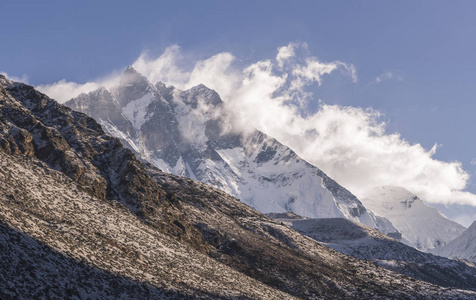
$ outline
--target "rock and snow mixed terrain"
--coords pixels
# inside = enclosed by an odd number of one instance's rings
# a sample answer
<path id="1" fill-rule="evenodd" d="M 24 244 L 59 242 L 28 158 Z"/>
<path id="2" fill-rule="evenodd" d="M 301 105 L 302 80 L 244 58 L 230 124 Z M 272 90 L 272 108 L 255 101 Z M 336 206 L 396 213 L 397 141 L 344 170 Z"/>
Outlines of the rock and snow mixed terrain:
<path id="1" fill-rule="evenodd" d="M 425 281 L 444 286 L 456 288 L 476 289 L 476 268 L 473 263 L 450 259 L 422 252 L 389 237 L 376 230 L 361 224 L 343 218 L 323 219 L 310 219 L 287 215 L 274 214 L 270 216 L 299 232 L 314 239 L 319 242 L 340 252 L 364 260 L 369 261 L 381 267 Z"/>
<path id="2" fill-rule="evenodd" d="M 386 186 L 373 189 L 367 193 L 366 197 L 362 197 L 362 201 L 366 207 L 379 215 L 389 219 L 402 235 L 402 242 L 415 248 L 422 251 L 427 251 L 436 247 L 444 245 L 461 234 L 466 229 L 461 225 L 448 219 L 436 209 L 427 205 L 418 197 L 402 187 L 390 186 Z"/>
<path id="3" fill-rule="evenodd" d="M 445 245 L 433 249 L 429 252 L 442 256 L 456 258 L 464 259 L 476 262 L 476 220 L 472 225 L 459 236 L 454 239 L 450 241 Z"/>
<path id="4" fill-rule="evenodd" d="M 473 299 L 476 295 L 474 291 L 445 288 L 386 270 L 332 250 L 278 222 L 272 220 L 220 190 L 190 179 L 161 172 L 151 165 L 145 166 L 115 139 L 107 135 L 93 119 L 62 106 L 27 85 L 11 82 L 0 75 L 0 261 L 0 299 L 58 298 L 159 299 L 177 298 L 232 299 L 340 299 L 422 298 Z"/>
<path id="5" fill-rule="evenodd" d="M 83 112 L 98 120 L 108 133 L 121 139 L 123 143 L 144 159 L 164 171 L 198 180 L 216 187 L 230 194 L 263 213 L 292 211 L 297 214 L 317 218 L 341 217 L 360 222 L 396 237 L 399 233 L 388 220 L 367 210 L 356 197 L 317 168 L 298 157 L 293 151 L 273 138 L 255 130 L 247 134 L 237 133 L 225 111 L 224 104 L 217 93 L 202 85 L 196 86 L 185 92 L 166 86 L 162 83 L 152 84 L 146 78 L 130 67 L 124 73 L 119 84 L 109 90 L 103 88 L 68 101 L 66 105 Z"/>

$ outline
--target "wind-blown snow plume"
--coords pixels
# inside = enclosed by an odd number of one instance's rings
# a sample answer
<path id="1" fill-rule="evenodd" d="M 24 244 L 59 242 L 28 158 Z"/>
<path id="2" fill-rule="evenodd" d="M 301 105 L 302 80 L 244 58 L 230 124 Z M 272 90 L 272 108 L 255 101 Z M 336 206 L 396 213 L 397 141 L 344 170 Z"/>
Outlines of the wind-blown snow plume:
<path id="1" fill-rule="evenodd" d="M 45 94 L 61 103 L 63 103 L 69 100 L 74 97 L 76 97 L 83 93 L 88 93 L 97 89 L 101 87 L 106 87 L 108 88 L 113 86 L 118 83 L 119 77 L 119 72 L 114 72 L 108 76 L 96 80 L 81 84 L 75 82 L 67 81 L 66 79 L 62 79 L 57 82 L 51 84 L 47 84 L 36 86 L 37 89 Z"/>
<path id="2" fill-rule="evenodd" d="M 29 77 L 26 75 L 25 74 L 20 77 L 19 77 L 12 75 L 7 74 L 6 72 L 0 71 L 0 75 L 4 75 L 5 77 L 10 79 L 11 80 L 19 82 L 28 83 Z"/>
<path id="3" fill-rule="evenodd" d="M 183 54 L 178 46 L 172 46 L 156 59 L 142 54 L 133 64 L 134 68 L 153 82 L 161 81 L 185 90 L 200 83 L 218 91 L 233 119 L 234 128 L 244 131 L 248 128 L 255 127 L 290 147 L 299 155 L 321 169 L 358 196 L 363 195 L 368 188 L 384 185 L 399 185 L 413 192 L 428 202 L 448 204 L 454 203 L 476 205 L 476 196 L 464 190 L 470 178 L 459 162 L 445 162 L 432 158 L 438 148 L 425 149 L 419 144 L 410 144 L 397 133 L 389 134 L 379 112 L 369 109 L 331 105 L 321 101 L 318 112 L 310 115 L 305 106 L 313 97 L 308 86 L 324 84 L 328 74 L 336 72 L 356 82 L 357 76 L 353 65 L 338 61 L 322 62 L 310 54 L 306 44 L 292 43 L 279 49 L 275 59 L 259 61 L 247 66 L 238 66 L 232 53 L 219 53 L 207 59 L 196 62 L 190 67 L 181 65 Z M 65 93 L 67 84 L 71 84 L 73 92 L 92 90 L 93 82 L 82 85 L 64 82 L 38 88 L 62 101 L 76 95 L 58 96 L 51 91 L 57 90 Z"/>
<path id="4" fill-rule="evenodd" d="M 37 86 L 36 88 L 49 96 L 54 99 L 56 99 L 61 102 L 64 102 L 83 93 L 87 93 L 97 89 L 102 85 L 99 83 L 93 82 L 89 82 L 84 84 L 80 84 L 73 82 L 69 82 L 63 79 L 55 83 Z"/>

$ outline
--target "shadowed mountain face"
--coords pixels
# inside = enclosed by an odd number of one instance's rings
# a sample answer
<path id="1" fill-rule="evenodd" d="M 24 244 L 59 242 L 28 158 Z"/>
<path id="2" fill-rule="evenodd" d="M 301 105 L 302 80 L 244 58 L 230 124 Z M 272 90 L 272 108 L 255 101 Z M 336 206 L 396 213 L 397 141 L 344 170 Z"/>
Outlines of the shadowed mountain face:
<path id="1" fill-rule="evenodd" d="M 183 91 L 158 83 L 154 85 L 132 68 L 128 68 L 123 74 L 119 84 L 109 90 L 102 88 L 88 94 L 83 94 L 65 103 L 70 107 L 88 114 L 99 121 L 108 133 L 121 139 L 125 145 L 136 152 L 139 156 L 164 171 L 198 180 L 216 187 L 230 194 L 263 213 L 276 212 L 290 212 L 309 217 L 342 217 L 357 221 L 389 234 L 399 234 L 388 220 L 368 211 L 356 197 L 317 168 L 298 157 L 293 151 L 273 138 L 256 130 L 244 135 L 236 133 L 241 131 L 233 127 L 233 123 L 225 108 L 224 104 L 216 92 L 202 85 Z"/>
<path id="2" fill-rule="evenodd" d="M 345 254 L 370 262 L 387 269 L 432 283 L 448 287 L 476 290 L 476 268 L 474 264 L 457 260 L 453 260 L 422 252 L 388 237 L 376 230 L 349 220 L 340 218 L 328 219 L 300 219 L 295 216 L 273 215 L 276 220 L 284 223 L 304 235 L 308 236 L 325 245 Z"/>
<path id="3" fill-rule="evenodd" d="M 1 267 L 0 292 L 10 297 L 27 299 L 39 294 L 49 298 L 77 295 L 81 299 L 100 297 L 111 298 L 172 298 L 176 296 L 221 299 L 331 299 L 354 298 L 358 299 L 403 298 L 475 298 L 472 291 L 449 290 L 382 269 L 330 249 L 265 216 L 222 191 L 193 180 L 164 173 L 151 165 L 144 166 L 115 139 L 103 134 L 101 127 L 92 119 L 58 104 L 29 86 L 11 82 L 0 76 L 0 247 L 0 259 L 31 264 L 26 268 L 19 266 L 14 272 Z M 113 290 L 116 282 L 137 291 L 137 295 L 120 292 L 122 287 Z M 48 290 L 38 290 L 38 286 L 54 288 Z M 56 269 L 62 277 L 55 276 Z"/>

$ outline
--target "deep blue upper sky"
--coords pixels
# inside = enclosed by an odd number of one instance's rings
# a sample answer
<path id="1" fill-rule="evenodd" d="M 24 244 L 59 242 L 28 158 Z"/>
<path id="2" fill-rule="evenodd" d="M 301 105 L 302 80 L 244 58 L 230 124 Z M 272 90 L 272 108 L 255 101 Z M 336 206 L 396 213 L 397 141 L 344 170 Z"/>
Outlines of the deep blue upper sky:
<path id="1" fill-rule="evenodd" d="M 173 43 L 200 59 L 223 51 L 232 52 L 243 65 L 275 56 L 277 47 L 293 42 L 306 42 L 312 54 L 324 62 L 338 60 L 355 65 L 359 79 L 357 83 L 341 79 L 330 80 L 316 92 L 316 97 L 322 98 L 326 103 L 375 108 L 383 112 L 390 125 L 388 130 L 400 132 L 403 137 L 413 143 L 421 143 L 427 150 L 435 143 L 442 144 L 434 157 L 446 161 L 460 161 L 467 172 L 474 176 L 476 169 L 470 162 L 476 158 L 476 140 L 474 136 L 476 103 L 476 1 L 239 1 L 72 1 L 19 1 L 1 0 L 0 7 L 1 42 L 0 47 L 0 70 L 16 77 L 27 76 L 29 83 L 35 85 L 55 82 L 63 78 L 69 81 L 84 82 L 109 74 L 113 70 L 119 70 L 130 64 L 144 51 L 157 55 Z M 391 71 L 397 77 L 375 84 L 369 84 L 384 71 Z M 468 190 L 476 192 L 474 184 Z"/>

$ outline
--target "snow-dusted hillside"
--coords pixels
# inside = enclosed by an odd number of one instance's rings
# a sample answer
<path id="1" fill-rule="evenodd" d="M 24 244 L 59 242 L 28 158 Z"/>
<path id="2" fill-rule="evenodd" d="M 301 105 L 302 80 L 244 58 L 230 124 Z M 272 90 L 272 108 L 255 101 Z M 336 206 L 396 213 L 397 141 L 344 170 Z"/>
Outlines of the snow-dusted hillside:
<path id="1" fill-rule="evenodd" d="M 368 211 L 354 195 L 327 176 L 320 170 L 300 158 L 290 149 L 272 138 L 258 131 L 246 135 L 236 134 L 224 110 L 222 101 L 217 93 L 202 85 L 196 86 L 185 92 L 166 86 L 162 83 L 152 84 L 144 77 L 129 67 L 124 73 L 119 84 L 109 91 L 103 88 L 91 93 L 82 95 L 65 103 L 72 108 L 82 111 L 99 120 L 108 133 L 119 138 L 143 158 L 164 171 L 194 179 L 217 187 L 264 213 L 290 211 L 304 216 L 317 218 L 342 217 L 357 221 L 390 234 L 399 234 L 389 221 Z"/>
<path id="2" fill-rule="evenodd" d="M 470 227 L 459 236 L 447 243 L 446 245 L 432 249 L 431 252 L 437 255 L 454 258 L 459 258 L 468 260 L 476 262 L 476 220 Z"/>
<path id="3" fill-rule="evenodd" d="M 366 207 L 381 216 L 385 217 L 390 220 L 395 227 L 401 232 L 403 242 L 420 250 L 427 251 L 438 246 L 444 245 L 462 233 L 466 229 L 461 225 L 448 219 L 436 209 L 427 205 L 415 195 L 402 187 L 388 186 L 376 188 L 368 192 L 366 196 L 361 199 Z"/>
<path id="4" fill-rule="evenodd" d="M 343 218 L 321 219 L 304 219 L 294 215 L 272 214 L 270 216 L 299 232 L 314 239 L 319 242 L 340 252 L 364 260 L 369 261 L 381 267 L 425 281 L 449 287 L 476 289 L 476 269 L 474 265 L 457 260 L 453 260 L 422 252 L 395 240 L 370 227 Z"/>

